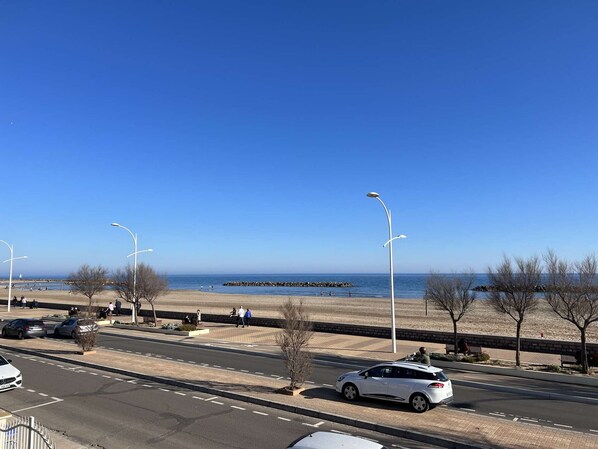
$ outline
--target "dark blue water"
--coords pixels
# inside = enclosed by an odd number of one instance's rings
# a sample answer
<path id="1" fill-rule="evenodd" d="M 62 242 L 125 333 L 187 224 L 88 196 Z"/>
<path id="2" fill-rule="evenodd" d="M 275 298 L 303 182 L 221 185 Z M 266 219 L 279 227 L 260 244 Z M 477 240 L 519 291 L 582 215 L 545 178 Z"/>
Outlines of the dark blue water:
<path id="1" fill-rule="evenodd" d="M 293 296 L 390 297 L 390 283 L 388 274 L 272 274 L 246 275 L 168 275 L 169 288 L 173 290 L 194 290 L 208 292 L 235 294 L 268 295 Z M 395 290 L 395 298 L 423 298 L 428 274 L 396 274 L 394 278 Z M 234 281 L 241 281 L 258 282 L 262 281 L 281 282 L 350 282 L 354 287 L 345 288 L 287 287 L 227 287 L 222 284 Z M 48 288 L 50 290 L 69 289 L 63 282 L 35 282 L 31 281 L 24 285 L 17 284 L 17 290 L 35 290 Z M 477 274 L 475 285 L 488 285 L 486 274 Z M 36 279 L 43 279 L 45 276 L 36 276 Z"/>

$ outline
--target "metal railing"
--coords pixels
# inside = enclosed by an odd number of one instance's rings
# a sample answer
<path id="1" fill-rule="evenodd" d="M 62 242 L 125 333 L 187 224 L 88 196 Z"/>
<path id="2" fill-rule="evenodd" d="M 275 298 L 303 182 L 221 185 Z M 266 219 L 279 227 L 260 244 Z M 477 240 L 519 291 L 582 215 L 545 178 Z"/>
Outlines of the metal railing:
<path id="1" fill-rule="evenodd" d="M 47 434 L 46 429 L 42 426 L 36 423 L 34 417 L 14 417 L 7 420 L 4 424 L 0 425 L 0 449 L 56 449 L 55 445 Z"/>

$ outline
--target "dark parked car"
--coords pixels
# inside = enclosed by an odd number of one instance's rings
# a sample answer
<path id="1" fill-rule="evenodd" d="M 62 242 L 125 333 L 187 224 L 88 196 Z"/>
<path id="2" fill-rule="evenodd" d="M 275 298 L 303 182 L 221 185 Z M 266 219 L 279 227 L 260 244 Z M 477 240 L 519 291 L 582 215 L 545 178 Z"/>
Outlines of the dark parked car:
<path id="1" fill-rule="evenodd" d="M 94 332 L 98 332 L 99 327 L 94 320 L 89 319 L 77 318 L 69 318 L 64 321 L 60 324 L 55 327 L 54 332 L 54 336 L 63 336 L 68 337 L 75 338 L 77 332 L 83 333 Z"/>
<path id="2" fill-rule="evenodd" d="M 46 334 L 46 327 L 44 321 L 37 319 L 15 319 L 6 324 L 2 329 L 2 337 L 15 336 L 20 339 L 27 337 L 38 337 L 45 338 Z"/>

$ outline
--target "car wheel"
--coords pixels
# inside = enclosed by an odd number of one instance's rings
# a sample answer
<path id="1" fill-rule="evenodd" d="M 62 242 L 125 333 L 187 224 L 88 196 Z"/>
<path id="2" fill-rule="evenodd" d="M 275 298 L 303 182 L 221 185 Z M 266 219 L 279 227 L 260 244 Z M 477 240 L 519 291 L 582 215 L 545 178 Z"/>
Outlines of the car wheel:
<path id="1" fill-rule="evenodd" d="M 21 340 L 24 338 L 24 335 L 22 331 L 18 331 L 17 336 L 18 339 Z"/>
<path id="2" fill-rule="evenodd" d="M 3 328 L 2 331 L 2 337 L 5 338 L 7 337 L 7 333 L 5 328 Z"/>
<path id="3" fill-rule="evenodd" d="M 59 333 L 58 329 L 54 329 L 54 332 L 53 333 L 55 337 L 59 337 L 60 336 Z"/>
<path id="4" fill-rule="evenodd" d="M 71 334 L 71 338 L 76 339 L 76 331 L 72 331 Z"/>
<path id="5" fill-rule="evenodd" d="M 410 404 L 412 409 L 417 413 L 421 413 L 425 412 L 430 409 L 430 405 L 428 399 L 424 395 L 420 393 L 415 393 L 417 394 L 412 395 L 410 399 Z"/>
<path id="6" fill-rule="evenodd" d="M 346 399 L 350 401 L 354 401 L 358 399 L 359 395 L 359 392 L 357 388 L 354 384 L 349 383 L 345 385 L 344 384 L 342 391 L 343 395 Z"/>

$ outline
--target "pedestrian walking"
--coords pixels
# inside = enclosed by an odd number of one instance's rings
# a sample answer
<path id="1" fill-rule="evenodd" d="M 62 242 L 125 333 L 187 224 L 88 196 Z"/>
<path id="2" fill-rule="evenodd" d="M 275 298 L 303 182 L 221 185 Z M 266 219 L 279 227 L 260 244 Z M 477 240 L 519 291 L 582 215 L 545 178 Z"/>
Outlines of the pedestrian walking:
<path id="1" fill-rule="evenodd" d="M 231 312 L 230 313 L 229 317 L 231 317 L 233 321 L 234 322 L 238 322 L 238 317 L 237 313 L 236 308 L 233 307 Z"/>
<path id="2" fill-rule="evenodd" d="M 122 304 L 120 300 L 118 298 L 115 302 L 115 312 L 118 317 L 121 313 Z"/>
<path id="3" fill-rule="evenodd" d="M 114 311 L 114 306 L 112 302 L 110 302 L 108 306 L 107 312 L 108 316 L 112 316 Z"/>
<path id="4" fill-rule="evenodd" d="M 199 309 L 197 309 L 196 318 L 196 323 L 194 324 L 198 325 L 201 321 L 201 310 Z"/>
<path id="5" fill-rule="evenodd" d="M 240 323 L 244 329 L 245 326 L 245 320 L 244 322 L 245 316 L 245 311 L 243 308 L 243 306 L 240 306 L 238 310 L 237 316 L 238 316 L 236 327 L 238 327 Z"/>
<path id="6" fill-rule="evenodd" d="M 250 309 L 248 308 L 245 313 L 245 323 L 248 328 L 250 326 L 250 322 L 252 315 L 252 313 Z"/>

